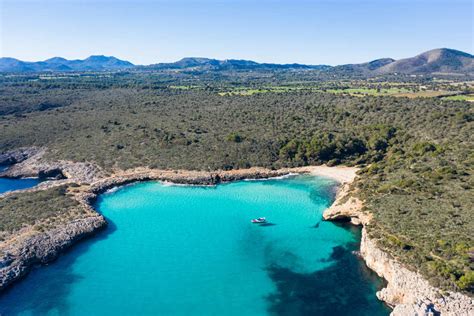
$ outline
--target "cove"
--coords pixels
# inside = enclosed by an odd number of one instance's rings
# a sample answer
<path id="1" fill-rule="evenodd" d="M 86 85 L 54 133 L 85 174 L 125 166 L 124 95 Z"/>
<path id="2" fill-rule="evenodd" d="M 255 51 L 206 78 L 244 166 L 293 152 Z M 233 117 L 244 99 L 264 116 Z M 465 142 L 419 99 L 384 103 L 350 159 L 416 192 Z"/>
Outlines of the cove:
<path id="1" fill-rule="evenodd" d="M 3 193 L 10 191 L 16 190 L 25 189 L 36 186 L 40 181 L 38 178 L 14 179 L 16 178 L 6 178 L 0 177 L 0 194 Z M 0 166 L 0 172 L 6 170 L 9 166 L 1 165 Z"/>
<path id="2" fill-rule="evenodd" d="M 335 183 L 329 179 L 305 175 L 291 178 L 253 181 L 242 181 L 210 187 L 169 185 L 157 182 L 147 182 L 125 186 L 100 196 L 95 206 L 110 222 L 107 229 L 93 238 L 78 244 L 52 264 L 36 269 L 24 279 L 0 296 L 0 315 L 388 315 L 389 311 L 375 296 L 375 292 L 382 284 L 351 251 L 359 249 L 360 229 L 322 221 L 322 212 L 333 202 Z M 265 215 L 271 224 L 264 226 L 250 223 L 251 219 Z"/>

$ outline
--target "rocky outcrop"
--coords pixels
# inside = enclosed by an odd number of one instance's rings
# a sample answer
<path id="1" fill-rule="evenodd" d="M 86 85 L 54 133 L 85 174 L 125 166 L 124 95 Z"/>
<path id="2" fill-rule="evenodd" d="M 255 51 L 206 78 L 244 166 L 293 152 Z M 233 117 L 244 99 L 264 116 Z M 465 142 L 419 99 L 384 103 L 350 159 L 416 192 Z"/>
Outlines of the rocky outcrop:
<path id="1" fill-rule="evenodd" d="M 388 254 L 380 249 L 373 240 L 368 237 L 365 227 L 362 232 L 361 247 L 360 252 L 368 267 L 374 271 L 381 277 L 387 281 L 387 287 L 377 293 L 377 297 L 381 300 L 394 307 L 392 314 L 394 316 L 404 316 L 409 315 L 424 316 L 429 311 L 433 311 L 434 313 L 449 316 L 465 316 L 474 315 L 474 301 L 469 297 L 460 293 L 442 291 L 430 285 L 419 273 L 411 271 L 398 262 Z"/>
<path id="2" fill-rule="evenodd" d="M 38 174 L 38 178 L 43 179 L 50 179 L 59 180 L 64 179 L 66 178 L 63 173 L 61 169 L 57 168 L 53 169 L 45 170 L 40 170 Z"/>
<path id="3" fill-rule="evenodd" d="M 358 198 L 354 197 L 348 196 L 349 190 L 349 183 L 342 185 L 338 191 L 335 201 L 323 214 L 323 218 L 326 220 L 339 221 L 349 221 L 355 225 L 362 225 L 369 222 L 372 218 L 371 214 L 362 211 L 363 203 Z"/>
<path id="4" fill-rule="evenodd" d="M 79 183 L 91 183 L 107 176 L 102 169 L 92 163 L 84 162 L 58 161 L 49 161 L 44 158 L 46 151 L 44 148 L 24 148 L 14 151 L 6 152 L 0 156 L 0 160 L 9 161 L 12 165 L 6 170 L 0 173 L 0 177 L 9 177 L 13 178 L 32 177 L 60 179 L 67 178 Z"/>
<path id="5" fill-rule="evenodd" d="M 34 265 L 48 262 L 55 259 L 61 252 L 80 240 L 91 235 L 106 225 L 105 219 L 92 208 L 90 203 L 80 194 L 71 192 L 73 198 L 79 201 L 81 208 L 85 211 L 71 217 L 67 214 L 62 218 L 57 218 L 60 223 L 52 227 L 48 226 L 44 232 L 35 228 L 44 223 L 39 222 L 30 227 L 26 227 L 6 237 L 4 241 L 0 242 L 0 291 L 29 272 Z M 23 194 L 29 191 L 45 190 L 57 186 L 75 183 L 86 183 L 95 181 L 104 174 L 95 166 L 85 163 L 54 162 L 52 163 L 43 161 L 44 149 L 31 150 L 7 153 L 4 157 L 10 156 L 15 163 L 0 176 L 18 177 L 33 176 L 50 179 L 62 179 L 51 181 L 45 181 L 33 188 L 23 190 Z M 18 194 L 18 191 L 12 191 L 0 195 L 0 197 Z M 71 176 L 68 180 L 63 178 Z"/>
<path id="6" fill-rule="evenodd" d="M 97 214 L 74 220 L 60 227 L 44 232 L 29 232 L 16 237 L 8 242 L 4 242 L 0 250 L 0 291 L 16 280 L 28 273 L 35 264 L 40 263 L 45 263 L 55 259 L 61 252 L 72 245 L 79 240 L 84 238 L 106 225 L 105 219 L 101 215 Z"/>
<path id="7" fill-rule="evenodd" d="M 32 147 L 29 147 L 25 148 L 21 148 L 13 150 L 3 153 L 0 154 L 0 165 L 9 165 L 21 162 L 37 154 L 37 153 L 42 150 L 40 148 Z"/>
<path id="8" fill-rule="evenodd" d="M 363 203 L 358 198 L 350 196 L 348 182 L 340 188 L 332 206 L 323 213 L 324 220 L 349 221 L 356 225 L 363 225 L 362 232 L 360 255 L 368 267 L 387 281 L 387 286 L 376 294 L 378 298 L 393 307 L 392 316 L 426 316 L 430 310 L 436 315 L 451 316 L 469 316 L 474 315 L 474 301 L 469 297 L 460 293 L 442 291 L 432 286 L 418 273 L 409 270 L 386 252 L 380 249 L 374 241 L 368 235 L 366 227 L 372 219 L 372 214 L 363 211 Z"/>

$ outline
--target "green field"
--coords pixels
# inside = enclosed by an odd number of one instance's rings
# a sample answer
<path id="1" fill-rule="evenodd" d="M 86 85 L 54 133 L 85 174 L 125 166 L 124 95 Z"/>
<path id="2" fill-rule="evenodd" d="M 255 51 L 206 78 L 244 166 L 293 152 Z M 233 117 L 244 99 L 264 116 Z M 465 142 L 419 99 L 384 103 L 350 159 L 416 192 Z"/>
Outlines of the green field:
<path id="1" fill-rule="evenodd" d="M 443 99 L 447 100 L 451 100 L 464 101 L 474 102 L 474 94 L 465 94 L 463 95 L 459 95 L 444 97 Z"/>
<path id="2" fill-rule="evenodd" d="M 328 92 L 335 93 L 340 93 L 352 95 L 370 95 L 374 96 L 389 95 L 393 95 L 401 93 L 410 93 L 411 91 L 407 89 L 403 88 L 383 88 L 379 89 L 369 88 L 349 88 L 347 89 L 332 89 L 328 90 Z"/>

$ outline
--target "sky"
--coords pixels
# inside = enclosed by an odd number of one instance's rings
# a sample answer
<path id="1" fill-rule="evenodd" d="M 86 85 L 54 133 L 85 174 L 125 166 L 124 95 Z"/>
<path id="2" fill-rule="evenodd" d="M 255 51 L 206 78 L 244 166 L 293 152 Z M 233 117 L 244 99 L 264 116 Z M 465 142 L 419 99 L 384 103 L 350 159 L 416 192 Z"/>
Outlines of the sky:
<path id="1" fill-rule="evenodd" d="M 312 0 L 156 0 L 28 0 L 0 0 L 0 56 L 30 61 L 44 60 L 56 56 L 72 59 L 82 59 L 92 55 L 114 56 L 139 64 L 146 64 L 175 61 L 185 57 L 205 57 L 221 59 L 248 59 L 260 62 L 322 64 L 332 65 L 363 62 L 384 57 L 400 58 L 409 57 L 434 48 L 446 47 L 474 53 L 474 0 Z"/>

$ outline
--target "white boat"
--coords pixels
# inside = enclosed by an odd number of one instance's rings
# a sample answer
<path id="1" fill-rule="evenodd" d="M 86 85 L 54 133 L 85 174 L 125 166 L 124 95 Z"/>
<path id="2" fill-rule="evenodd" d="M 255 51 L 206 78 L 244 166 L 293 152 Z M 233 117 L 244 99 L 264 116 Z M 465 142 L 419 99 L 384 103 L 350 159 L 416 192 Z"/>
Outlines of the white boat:
<path id="1" fill-rule="evenodd" d="M 260 218 L 252 219 L 251 222 L 254 223 L 265 223 L 267 222 L 265 217 L 258 217 Z"/>

